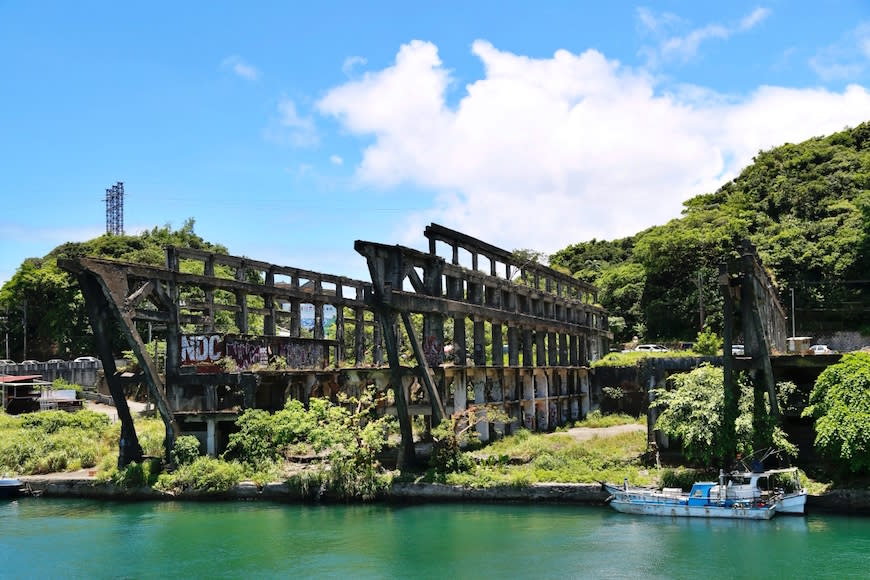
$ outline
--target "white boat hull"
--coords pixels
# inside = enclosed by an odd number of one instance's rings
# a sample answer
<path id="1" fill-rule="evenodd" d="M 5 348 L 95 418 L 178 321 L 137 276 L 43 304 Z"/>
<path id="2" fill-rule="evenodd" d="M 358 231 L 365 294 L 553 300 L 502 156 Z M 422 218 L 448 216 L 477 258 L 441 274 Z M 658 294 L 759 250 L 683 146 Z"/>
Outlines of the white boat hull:
<path id="1" fill-rule="evenodd" d="M 729 507 L 711 506 L 691 506 L 682 504 L 639 502 L 635 502 L 614 497 L 609 504 L 618 512 L 631 514 L 678 517 L 724 518 L 737 519 L 768 520 L 772 518 L 777 511 L 774 506 L 760 508 L 756 507 L 736 506 Z"/>
<path id="2" fill-rule="evenodd" d="M 803 490 L 799 493 L 792 494 L 784 497 L 776 502 L 776 513 L 791 514 L 803 515 L 805 512 L 805 507 L 807 496 L 806 491 Z"/>

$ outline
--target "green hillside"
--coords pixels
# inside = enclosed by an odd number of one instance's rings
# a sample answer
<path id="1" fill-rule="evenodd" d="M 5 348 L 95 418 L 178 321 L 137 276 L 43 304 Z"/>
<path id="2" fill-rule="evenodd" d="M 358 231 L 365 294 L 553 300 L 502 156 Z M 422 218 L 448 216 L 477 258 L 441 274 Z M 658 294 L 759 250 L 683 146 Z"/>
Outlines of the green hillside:
<path id="1" fill-rule="evenodd" d="M 717 284 L 718 265 L 733 256 L 741 238 L 750 238 L 780 287 L 782 304 L 789 310 L 794 289 L 797 326 L 807 332 L 842 330 L 870 330 L 870 324 L 863 321 L 870 308 L 870 262 L 868 258 L 870 222 L 870 122 L 855 128 L 796 144 L 787 144 L 759 153 L 752 164 L 714 193 L 699 195 L 685 202 L 682 217 L 621 240 L 584 242 L 567 247 L 551 256 L 551 263 L 568 269 L 576 276 L 601 287 L 600 301 L 611 313 L 617 340 L 627 340 L 634 335 L 657 340 L 672 339 L 691 340 L 699 330 L 699 279 L 709 327 L 721 331 L 721 301 Z"/>
<path id="2" fill-rule="evenodd" d="M 155 228 L 134 236 L 125 235 L 121 236 L 106 235 L 81 243 L 67 243 L 57 247 L 44 257 L 26 259 L 7 283 L 0 290 L 0 311 L 9 313 L 6 323 L 8 332 L 10 355 L 17 360 L 24 358 L 23 348 L 24 336 L 22 329 L 26 313 L 27 329 L 27 357 L 42 360 L 55 357 L 69 358 L 94 352 L 94 344 L 81 293 L 74 277 L 58 268 L 57 259 L 84 256 L 95 256 L 153 265 L 165 265 L 164 245 L 208 250 L 219 253 L 228 253 L 225 247 L 207 242 L 194 233 L 194 221 L 190 219 L 177 231 L 169 227 Z"/>

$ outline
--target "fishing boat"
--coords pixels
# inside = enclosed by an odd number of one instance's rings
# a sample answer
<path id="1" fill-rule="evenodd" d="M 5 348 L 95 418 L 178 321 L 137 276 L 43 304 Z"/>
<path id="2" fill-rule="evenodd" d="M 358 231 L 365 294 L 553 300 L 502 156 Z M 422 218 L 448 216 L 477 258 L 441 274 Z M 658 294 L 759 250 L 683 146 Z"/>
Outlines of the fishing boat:
<path id="1" fill-rule="evenodd" d="M 688 494 L 677 488 L 665 488 L 661 490 L 633 487 L 625 480 L 622 487 L 605 483 L 601 483 L 610 495 L 607 502 L 617 511 L 624 513 L 646 515 L 684 517 L 721 518 L 762 520 L 772 519 L 776 512 L 776 506 L 779 496 L 736 498 L 728 496 L 728 484 L 724 473 L 720 473 L 719 482 L 695 482 Z"/>
<path id="2" fill-rule="evenodd" d="M 20 496 L 24 487 L 21 481 L 16 478 L 5 476 L 0 477 L 0 498 L 14 498 Z"/>
<path id="3" fill-rule="evenodd" d="M 726 475 L 726 497 L 733 500 L 766 501 L 772 497 L 775 501 L 776 513 L 801 515 L 805 514 L 805 506 L 807 498 L 807 490 L 801 484 L 797 467 L 756 471 L 735 470 Z"/>

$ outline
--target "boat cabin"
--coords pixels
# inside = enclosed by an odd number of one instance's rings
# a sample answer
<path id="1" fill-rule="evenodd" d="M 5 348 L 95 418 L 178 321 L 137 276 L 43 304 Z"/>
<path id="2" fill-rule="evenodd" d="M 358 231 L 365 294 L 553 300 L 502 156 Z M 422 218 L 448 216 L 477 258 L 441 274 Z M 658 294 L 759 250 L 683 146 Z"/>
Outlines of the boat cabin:
<path id="1" fill-rule="evenodd" d="M 693 485 L 689 494 L 688 503 L 689 506 L 707 506 L 710 502 L 711 490 L 719 485 L 714 482 L 696 482 Z"/>

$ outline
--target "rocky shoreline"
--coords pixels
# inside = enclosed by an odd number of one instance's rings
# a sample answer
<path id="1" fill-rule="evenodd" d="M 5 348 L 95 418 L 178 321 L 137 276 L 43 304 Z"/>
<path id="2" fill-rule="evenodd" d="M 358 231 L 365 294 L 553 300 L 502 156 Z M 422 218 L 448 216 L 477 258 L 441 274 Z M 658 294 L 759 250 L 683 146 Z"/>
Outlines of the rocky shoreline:
<path id="1" fill-rule="evenodd" d="M 161 492 L 148 487 L 123 489 L 111 483 L 100 481 L 90 474 L 75 473 L 19 477 L 33 495 L 42 497 L 98 499 L 124 501 L 214 501 L 263 501 L 286 502 L 335 501 L 334 497 L 305 494 L 284 482 L 275 482 L 260 486 L 250 481 L 243 481 L 227 492 L 219 494 L 188 493 L 172 494 Z M 487 502 L 575 504 L 582 505 L 604 505 L 608 494 L 597 484 L 541 483 L 526 487 L 496 486 L 485 488 L 474 488 L 433 483 L 396 482 L 380 499 L 389 503 Z M 870 515 L 870 489 L 838 489 L 819 495 L 808 495 L 807 512 L 853 515 Z"/>

